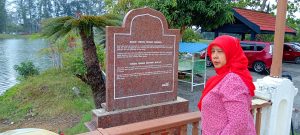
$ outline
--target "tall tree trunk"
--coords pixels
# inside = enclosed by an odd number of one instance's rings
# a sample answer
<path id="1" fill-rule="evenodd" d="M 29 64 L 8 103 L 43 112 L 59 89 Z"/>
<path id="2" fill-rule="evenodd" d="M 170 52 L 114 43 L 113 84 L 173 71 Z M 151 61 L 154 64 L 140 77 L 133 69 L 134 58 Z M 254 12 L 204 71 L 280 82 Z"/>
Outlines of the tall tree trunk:
<path id="1" fill-rule="evenodd" d="M 6 30 L 6 18 L 7 20 L 6 15 L 6 10 L 5 6 L 6 0 L 0 0 L 0 21 L 1 19 L 0 24 L 0 34 L 6 31 L 5 28 Z"/>
<path id="2" fill-rule="evenodd" d="M 32 28 L 33 24 L 33 15 L 32 10 L 33 4 L 32 0 L 28 0 L 28 7 L 29 7 L 28 12 L 29 16 L 28 23 L 29 23 L 28 25 L 29 29 L 28 27 L 29 30 L 29 33 L 32 34 L 33 32 L 33 26 Z"/>
<path id="3" fill-rule="evenodd" d="M 27 29 L 27 23 L 26 12 L 25 5 L 26 5 L 24 1 L 25 0 L 20 0 L 18 4 L 18 5 L 20 9 L 20 15 L 23 21 L 23 27 L 22 25 L 23 29 L 23 32 L 26 32 L 24 33 L 28 32 Z"/>
<path id="4" fill-rule="evenodd" d="M 101 70 L 99 64 L 98 57 L 97 59 L 96 47 L 94 41 L 92 26 L 88 27 L 90 28 L 85 28 L 88 29 L 90 32 L 90 34 L 86 33 L 84 27 L 80 27 L 80 34 L 83 45 L 82 46 L 83 48 L 84 62 L 87 69 L 87 79 L 90 86 L 92 90 L 94 100 L 96 107 L 97 108 L 101 108 L 101 103 L 104 103 L 105 101 L 105 85 L 104 81 L 102 77 Z"/>

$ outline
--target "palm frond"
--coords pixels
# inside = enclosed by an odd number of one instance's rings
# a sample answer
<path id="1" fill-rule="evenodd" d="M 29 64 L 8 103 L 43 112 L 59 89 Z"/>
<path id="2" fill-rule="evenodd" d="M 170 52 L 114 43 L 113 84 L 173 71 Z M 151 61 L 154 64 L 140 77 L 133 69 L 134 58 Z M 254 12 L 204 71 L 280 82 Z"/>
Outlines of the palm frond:
<path id="1" fill-rule="evenodd" d="M 106 15 L 98 16 L 82 16 L 79 18 L 69 17 L 71 16 L 53 18 L 45 20 L 42 23 L 42 36 L 50 38 L 55 40 L 67 34 L 72 30 L 80 28 L 82 28 L 84 32 L 89 36 L 92 31 L 94 26 L 100 29 L 103 29 L 107 26 L 120 26 L 122 22 L 122 17 L 117 15 L 111 14 L 104 14 Z"/>
<path id="2" fill-rule="evenodd" d="M 106 40 L 105 35 L 105 28 L 99 28 L 95 29 L 94 33 L 95 31 L 95 43 L 97 44 L 101 44 L 99 45 L 105 44 Z"/>
<path id="3" fill-rule="evenodd" d="M 65 35 L 74 28 L 72 25 L 65 25 L 66 22 L 73 19 L 73 17 L 66 16 L 68 17 L 61 17 L 48 19 L 43 21 L 42 24 L 42 36 L 48 37 L 51 38 L 58 38 Z"/>
<path id="4" fill-rule="evenodd" d="M 122 17 L 117 15 L 111 14 L 104 14 L 106 15 L 99 16 L 95 16 L 95 17 L 92 22 L 95 27 L 100 28 L 105 28 L 105 26 L 120 26 L 122 23 Z"/>

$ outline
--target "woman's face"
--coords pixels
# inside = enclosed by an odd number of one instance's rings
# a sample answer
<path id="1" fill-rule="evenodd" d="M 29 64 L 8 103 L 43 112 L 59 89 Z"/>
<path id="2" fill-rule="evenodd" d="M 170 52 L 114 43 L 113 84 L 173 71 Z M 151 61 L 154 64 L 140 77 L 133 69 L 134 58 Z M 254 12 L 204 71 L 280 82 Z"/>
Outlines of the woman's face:
<path id="1" fill-rule="evenodd" d="M 226 64 L 226 56 L 223 50 L 219 47 L 215 45 L 213 45 L 211 51 L 212 51 L 211 54 L 212 62 L 215 68 L 220 68 Z"/>

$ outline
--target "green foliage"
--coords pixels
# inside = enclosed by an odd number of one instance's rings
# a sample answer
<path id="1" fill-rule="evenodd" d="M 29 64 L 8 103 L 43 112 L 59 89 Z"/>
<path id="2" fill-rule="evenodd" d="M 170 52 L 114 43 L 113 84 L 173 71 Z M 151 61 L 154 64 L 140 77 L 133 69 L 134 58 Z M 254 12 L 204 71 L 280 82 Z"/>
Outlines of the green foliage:
<path id="1" fill-rule="evenodd" d="M 60 70 L 50 69 L 37 76 L 31 77 L 27 79 L 20 82 L 20 83 L 9 89 L 0 97 L 0 119 L 9 119 L 10 121 L 17 122 L 23 120 L 30 113 L 34 114 L 34 117 L 41 118 L 52 118 L 61 116 L 62 114 L 71 115 L 81 115 L 86 113 L 90 113 L 91 109 L 95 108 L 94 105 L 91 92 L 89 86 L 84 83 L 76 77 L 66 70 Z M 80 91 L 79 97 L 74 93 L 72 89 L 73 87 L 77 87 Z M 1 132 L 1 126 L 0 129 Z"/>
<path id="2" fill-rule="evenodd" d="M 67 33 L 71 31 L 72 27 L 71 28 L 69 24 L 68 26 L 70 27 L 65 26 L 64 24 L 68 21 L 72 19 L 73 19 L 73 17 L 67 16 L 65 17 L 60 17 L 48 19 L 42 21 L 42 36 L 50 37 L 54 39 L 56 39 L 58 38 L 62 35 L 66 35 Z"/>
<path id="3" fill-rule="evenodd" d="M 84 64 L 83 53 L 81 48 L 75 48 L 75 49 L 69 52 L 67 52 L 63 54 L 63 57 L 64 61 L 63 59 L 64 68 L 65 68 L 70 71 L 74 74 L 78 74 L 82 75 L 86 73 L 86 68 Z"/>
<path id="4" fill-rule="evenodd" d="M 103 7 L 104 5 L 103 1 L 101 0 L 0 0 L 0 15 L 1 17 L 1 11 L 6 9 L 7 13 L 7 18 L 6 22 L 9 22 L 10 24 L 6 23 L 6 24 L 11 25 L 9 24 L 17 25 L 21 27 L 21 29 L 17 31 L 26 34 L 30 34 L 39 31 L 40 23 L 41 19 L 49 18 L 53 18 L 61 16 L 72 16 L 79 11 L 83 14 L 90 15 L 99 15 L 105 12 Z M 5 24 L 4 19 L 0 17 L 1 21 L 0 24 Z M 9 32 L 17 32 L 10 29 Z M 2 6 L 2 1 L 4 1 L 4 6 Z M 7 5 L 5 9 L 5 5 Z"/>
<path id="5" fill-rule="evenodd" d="M 118 4 L 115 4 L 114 0 L 105 0 L 106 9 L 109 10 L 110 13 L 116 14 L 120 14 L 124 16 L 126 13 L 132 9 L 140 7 L 139 6 L 139 4 L 140 2 L 136 0 L 121 0 L 116 3 Z"/>
<path id="6" fill-rule="evenodd" d="M 270 42 L 274 42 L 274 34 L 258 34 L 257 33 L 256 38 L 257 41 Z M 249 36 L 249 41 L 250 39 L 250 34 Z"/>
<path id="7" fill-rule="evenodd" d="M 14 65 L 14 69 L 17 71 L 20 76 L 24 78 L 28 78 L 30 76 L 38 75 L 39 73 L 39 72 L 38 68 L 34 66 L 34 65 L 31 61 L 28 61 L 20 63 L 20 65 Z"/>
<path id="8" fill-rule="evenodd" d="M 72 135 L 80 133 L 89 132 L 85 125 L 83 124 L 86 122 L 90 121 L 92 119 L 92 115 L 91 112 L 88 112 L 83 115 L 82 116 L 81 121 L 77 124 L 71 128 L 65 130 L 67 131 L 63 132 L 68 135 Z"/>
<path id="9" fill-rule="evenodd" d="M 95 44 L 105 44 L 106 42 L 106 35 L 104 27 L 103 29 L 96 29 L 95 32 L 94 36 Z"/>
<path id="10" fill-rule="evenodd" d="M 12 34 L 0 34 L 0 39 L 40 39 L 41 37 L 42 36 L 38 33 L 33 33 L 35 34 L 26 35 Z"/>
<path id="11" fill-rule="evenodd" d="M 8 34 L 0 34 L 0 39 L 6 39 L 19 38 L 19 36 Z"/>
<path id="12" fill-rule="evenodd" d="M 79 37 L 79 31 L 83 32 L 88 36 L 92 34 L 93 36 L 93 27 L 98 28 L 100 32 L 100 34 L 105 35 L 104 30 L 105 26 L 110 25 L 120 25 L 121 19 L 119 16 L 111 14 L 106 14 L 99 16 L 80 16 L 79 18 L 67 17 L 61 17 L 44 20 L 42 24 L 42 36 L 48 37 L 48 38 L 52 43 L 50 47 L 44 50 L 44 53 L 52 54 L 55 55 L 55 53 L 61 55 L 66 52 L 70 37 L 77 39 L 83 39 Z M 83 56 L 81 51 L 77 49 L 74 54 L 67 54 L 63 57 L 68 57 L 62 59 L 64 64 L 66 64 L 67 68 L 77 74 L 82 74 L 86 73 L 85 68 L 83 61 Z M 103 42 L 103 35 L 99 42 Z M 68 60 L 71 59 L 71 62 L 63 60 Z M 89 40 L 94 40 L 93 38 Z M 73 65 L 69 63 L 75 64 Z M 92 37 L 87 37 L 90 38 Z M 82 56 L 80 57 L 77 56 Z"/>
<path id="13" fill-rule="evenodd" d="M 235 2 L 231 2 L 230 4 L 232 7 L 245 8 L 249 7 L 254 8 L 260 8 L 262 5 L 263 1 L 261 0 L 260 1 L 256 0 L 239 0 Z"/>
<path id="14" fill-rule="evenodd" d="M 80 29 L 84 29 L 84 32 L 88 35 L 90 35 L 93 27 L 99 28 L 103 28 L 106 26 L 120 25 L 121 21 L 119 20 L 121 20 L 120 16 L 111 14 L 104 14 L 106 15 L 96 16 L 80 16 L 79 18 L 69 17 L 71 16 L 52 18 L 44 20 L 43 19 L 42 26 L 42 35 L 46 37 L 49 37 L 55 40 L 61 37 L 66 35 L 70 32 L 74 30 L 74 31 L 78 31 Z"/>
<path id="15" fill-rule="evenodd" d="M 182 41 L 185 42 L 199 42 L 200 40 L 200 34 L 194 31 L 193 29 L 189 28 L 185 30 L 183 34 Z"/>
<path id="16" fill-rule="evenodd" d="M 103 29 L 108 25 L 120 25 L 121 21 L 119 20 L 121 20 L 120 16 L 115 15 L 111 14 L 104 14 L 106 15 L 98 16 L 80 16 L 79 18 L 67 17 L 62 17 L 54 18 L 46 20 L 43 21 L 42 28 L 43 28 L 42 33 L 43 36 L 48 37 L 49 40 L 53 42 L 53 43 L 50 48 L 44 50 L 45 53 L 56 53 L 60 55 L 66 52 L 67 45 L 68 43 L 68 39 L 71 37 L 77 39 L 79 38 L 78 34 L 80 30 L 81 31 L 83 32 L 88 36 L 94 33 L 93 31 L 93 27 L 95 27 L 99 29 L 100 30 L 100 34 L 104 34 Z M 71 62 L 67 61 L 63 61 L 64 64 L 66 64 L 67 68 L 74 72 L 74 73 L 79 74 L 81 75 L 85 73 L 85 67 L 83 62 L 83 58 L 82 51 L 81 52 L 77 49 L 74 54 L 66 54 L 64 59 L 68 59 L 67 60 L 71 59 Z M 103 36 L 100 40 L 100 42 L 103 42 Z M 73 65 L 69 63 L 73 63 L 75 65 Z M 101 63 L 102 66 L 105 63 Z M 101 59 L 103 58 L 98 58 Z"/>
<path id="17" fill-rule="evenodd" d="M 21 32 L 23 30 L 22 26 L 14 23 L 7 23 L 6 26 L 6 32 L 8 33 L 12 33 L 16 34 Z"/>
<path id="18" fill-rule="evenodd" d="M 68 45 L 70 41 L 71 38 L 73 38 L 75 43 L 75 47 L 77 45 L 79 41 L 76 41 L 76 39 L 80 39 L 78 35 L 73 31 L 70 31 L 70 32 L 63 36 L 55 40 L 51 38 L 49 38 L 47 39 L 50 44 L 48 48 L 45 48 L 40 51 L 40 54 L 46 54 L 52 58 L 53 58 L 52 62 L 53 62 L 54 67 L 57 67 L 62 68 L 63 66 L 63 60 L 61 56 L 68 50 Z M 56 59 L 54 58 L 58 57 L 58 59 Z"/>
<path id="19" fill-rule="evenodd" d="M 82 48 L 78 47 L 71 50 L 69 52 L 65 52 L 63 55 L 63 63 L 65 68 L 70 71 L 74 74 L 76 75 L 77 74 L 82 76 L 86 74 L 86 67 L 84 63 Z M 102 66 L 101 69 L 105 71 L 105 66 L 104 62 L 105 58 L 105 51 L 102 45 L 97 45 L 97 56 L 101 66 Z"/>
<path id="20" fill-rule="evenodd" d="M 210 29 L 215 28 L 226 23 L 233 21 L 233 13 L 231 12 L 231 8 L 228 3 L 228 0 L 209 0 L 211 1 L 203 0 L 157 0 L 119 0 L 115 5 L 113 0 L 106 0 L 106 3 L 108 3 L 108 9 L 113 13 L 125 14 L 131 9 L 141 7 L 145 7 L 145 6 L 153 8 L 163 13 L 165 16 L 171 28 L 179 28 L 183 30 L 188 26 L 197 25 L 195 26 L 200 26 L 205 29 Z"/>
<path id="21" fill-rule="evenodd" d="M 35 33 L 28 35 L 29 40 L 30 39 L 34 39 L 32 40 L 37 39 L 41 39 L 41 37 L 42 37 L 40 33 Z"/>
<path id="22" fill-rule="evenodd" d="M 287 18 L 288 22 L 292 20 L 296 20 L 296 18 L 295 14 L 300 11 L 300 0 L 296 0 L 292 1 L 287 1 Z M 276 10 L 277 8 L 277 4 L 273 4 L 271 8 L 271 10 Z"/>
<path id="23" fill-rule="evenodd" d="M 285 38 L 285 42 L 292 42 L 290 41 L 295 42 L 300 42 L 300 35 L 299 37 L 300 33 L 300 19 L 298 19 L 292 18 L 294 19 L 288 18 L 287 21 L 288 25 L 295 30 L 296 30 L 296 35 L 286 35 Z"/>
<path id="24" fill-rule="evenodd" d="M 168 10 L 168 13 L 163 12 L 165 13 L 163 14 L 170 14 L 166 16 L 171 16 L 173 24 L 170 25 L 178 28 L 180 26 L 190 26 L 192 25 L 201 26 L 203 29 L 208 30 L 216 28 L 221 25 L 228 23 L 233 22 L 233 14 L 227 0 L 214 0 L 206 1 L 202 0 L 198 1 L 188 0 L 177 0 L 176 10 L 178 11 L 175 15 L 172 9 Z"/>
<path id="25" fill-rule="evenodd" d="M 83 52 L 85 57 L 83 57 L 85 62 L 84 63 L 85 67 L 88 69 L 86 74 L 89 74 L 89 76 L 86 76 L 82 69 L 78 70 L 78 66 L 74 68 L 76 73 L 81 72 L 80 74 L 76 74 L 80 79 L 90 85 L 93 90 L 95 96 L 96 94 L 101 92 L 105 93 L 105 86 L 103 80 L 95 79 L 96 78 L 101 78 L 101 71 L 100 67 L 93 67 L 98 64 L 97 52 L 95 48 L 94 33 L 94 28 L 103 29 L 107 26 L 112 26 L 121 24 L 120 18 L 117 16 L 119 15 L 107 14 L 99 16 L 84 16 L 77 14 L 77 18 L 71 17 L 62 17 L 50 19 L 43 22 L 43 30 L 42 32 L 44 36 L 55 40 L 61 38 L 66 35 L 72 31 L 76 31 L 80 36 L 82 42 L 82 46 Z M 101 94 L 99 98 L 95 98 L 97 108 L 101 108 L 101 104 L 103 101 L 105 94 Z M 75 56 L 75 61 L 80 67 L 80 59 L 78 60 Z M 90 57 L 93 57 L 90 63 L 86 61 L 90 61 Z M 104 86 L 103 88 L 98 85 L 100 80 L 100 85 Z M 92 71 L 99 72 L 96 74 Z M 71 67 L 73 66 L 68 66 Z"/>
<path id="26" fill-rule="evenodd" d="M 295 0 L 292 2 L 293 1 L 288 1 L 288 5 L 287 9 L 288 13 L 287 11 L 288 18 L 296 18 L 295 13 L 299 12 L 300 10 L 299 6 L 300 8 L 300 0 Z"/>

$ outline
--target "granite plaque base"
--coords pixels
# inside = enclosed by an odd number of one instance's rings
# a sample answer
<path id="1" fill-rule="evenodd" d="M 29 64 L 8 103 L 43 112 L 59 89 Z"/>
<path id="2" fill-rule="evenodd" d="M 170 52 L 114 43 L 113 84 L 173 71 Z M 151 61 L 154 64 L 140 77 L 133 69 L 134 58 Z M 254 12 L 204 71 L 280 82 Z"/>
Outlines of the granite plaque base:
<path id="1" fill-rule="evenodd" d="M 92 121 L 85 123 L 85 124 L 91 132 L 97 128 L 105 128 L 117 126 L 131 123 L 143 121 L 158 118 L 174 115 L 182 113 L 188 112 L 188 100 L 184 99 L 178 96 L 176 101 L 172 101 L 161 103 L 154 104 L 146 106 L 143 106 L 125 109 L 115 111 L 111 111 L 109 112 L 104 109 L 96 109 L 92 111 L 93 115 Z"/>

